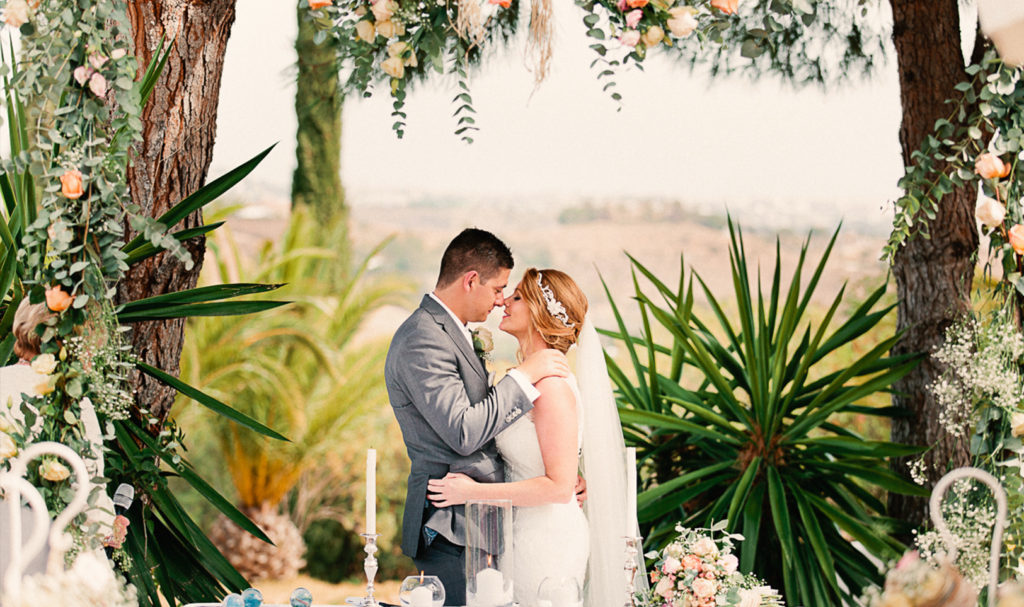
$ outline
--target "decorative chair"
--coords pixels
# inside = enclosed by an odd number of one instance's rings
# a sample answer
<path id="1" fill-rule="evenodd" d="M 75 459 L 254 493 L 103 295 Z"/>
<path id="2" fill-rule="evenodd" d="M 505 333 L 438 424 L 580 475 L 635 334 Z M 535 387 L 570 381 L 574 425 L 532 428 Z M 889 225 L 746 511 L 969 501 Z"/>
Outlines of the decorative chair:
<path id="1" fill-rule="evenodd" d="M 10 461 L 10 470 L 0 474 L 0 487 L 3 491 L 3 507 L 7 508 L 10 533 L 9 544 L 9 562 L 2 581 L 2 596 L 7 600 L 16 601 L 20 594 L 22 580 L 30 561 L 48 545 L 50 549 L 46 566 L 46 574 L 54 574 L 63 571 L 65 554 L 70 549 L 73 539 L 65 530 L 69 523 L 86 508 L 90 487 L 90 476 L 81 457 L 65 445 L 54 442 L 42 442 L 30 445 Z M 74 496 L 66 508 L 51 522 L 43 499 L 38 490 L 25 479 L 29 462 L 43 455 L 55 455 L 69 462 L 74 478 Z M 30 513 L 34 520 L 30 537 L 23 542 L 22 531 L 23 500 L 28 503 Z"/>

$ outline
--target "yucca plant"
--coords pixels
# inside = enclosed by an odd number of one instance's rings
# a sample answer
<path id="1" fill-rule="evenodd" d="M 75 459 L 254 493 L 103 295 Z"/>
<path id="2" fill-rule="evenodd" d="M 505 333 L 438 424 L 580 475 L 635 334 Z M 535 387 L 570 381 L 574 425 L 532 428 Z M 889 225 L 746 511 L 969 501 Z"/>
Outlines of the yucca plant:
<path id="1" fill-rule="evenodd" d="M 841 369 L 822 371 L 826 358 L 864 336 L 888 314 L 893 306 L 876 307 L 886 288 L 880 285 L 844 320 L 837 320 L 845 288 L 840 290 L 818 323 L 809 318 L 808 308 L 838 234 L 837 229 L 809 278 L 804 275 L 809 240 L 803 244 L 789 287 L 782 286 L 779 244 L 769 292 L 762 292 L 760 271 L 751 277 L 740 229 L 729 220 L 730 262 L 736 313 L 732 319 L 721 301 L 695 272 L 683 272 L 674 290 L 633 259 L 635 292 L 643 328 L 639 336 L 630 336 L 613 300 L 618 331 L 604 333 L 624 342 L 636 381 L 609 358 L 627 439 L 637 446 L 642 468 L 649 472 L 645 488 L 638 498 L 639 516 L 651 547 L 660 547 L 680 520 L 684 526 L 705 527 L 726 519 L 730 530 L 746 537 L 740 548 L 741 570 L 757 573 L 784 591 L 788 604 L 814 606 L 849 604 L 865 587 L 880 580 L 869 554 L 885 559 L 897 556 L 903 547 L 891 536 L 898 522 L 888 519 L 878 489 L 920 495 L 924 490 L 903 480 L 889 469 L 887 458 L 919 452 L 918 448 L 865 439 L 833 422 L 839 413 L 893 416 L 893 408 L 865 406 L 862 399 L 886 390 L 918 362 L 917 355 L 887 356 L 898 334 L 866 346 L 868 350 Z M 697 318 L 694 278 L 709 305 L 714 323 Z M 658 297 L 645 294 L 636 272 L 650 280 Z M 655 327 L 672 337 L 666 346 L 655 341 Z"/>
<path id="2" fill-rule="evenodd" d="M 107 442 L 106 463 L 111 489 L 123 481 L 137 487 L 139 504 L 127 513 L 131 523 L 123 550 L 128 558 L 120 562 L 131 583 L 137 587 L 141 607 L 202 601 L 246 588 L 248 584 L 201 531 L 167 485 L 167 476 L 180 476 L 219 511 L 256 537 L 269 541 L 264 533 L 197 473 L 188 462 L 167 448 L 168 438 L 149 435 L 146 420 L 135 418 L 114 422 L 116 437 Z M 20 253 L 28 227 L 35 221 L 39 204 L 38 187 L 32 174 L 12 163 L 0 175 L 0 365 L 11 361 L 13 342 L 11 327 L 16 306 L 29 291 L 22 281 L 31 271 Z M 276 284 L 228 284 L 180 291 L 126 303 L 113 311 L 117 322 L 126 324 L 153 319 L 183 318 L 193 316 L 242 315 L 283 305 L 284 301 L 238 301 L 238 297 L 275 290 Z M 156 220 L 170 229 L 193 212 L 215 200 L 252 171 L 269 152 L 270 147 L 247 162 L 196 191 Z M 273 439 L 284 440 L 285 436 L 163 371 L 139 362 L 137 369 L 162 381 L 231 422 Z M 165 251 L 173 243 L 201 237 L 221 226 L 221 222 L 173 232 L 166 238 L 164 232 L 142 235 L 121 246 L 119 256 L 129 266 Z M 2 58 L 11 70 L 3 79 L 9 141 L 12 157 L 28 148 L 30 135 L 23 103 L 10 83 L 19 77 L 12 49 Z M 171 49 L 163 44 L 136 85 L 139 104 L 145 104 Z"/>
<path id="3" fill-rule="evenodd" d="M 348 255 L 333 236 L 345 226 L 323 226 L 313 212 L 301 206 L 294 210 L 287 230 L 276 244 L 265 246 L 253 264 L 240 255 L 225 231 L 211 243 L 211 260 L 201 280 L 221 281 L 237 273 L 260 282 L 286 283 L 280 293 L 295 303 L 286 310 L 248 317 L 193 318 L 188 323 L 182 363 L 183 377 L 210 394 L 232 399 L 245 414 L 287 434 L 293 442 L 282 444 L 243 430 L 217 416 L 198 411 L 187 425 L 200 430 L 202 439 L 219 446 L 219 458 L 236 487 L 240 509 L 270 533 L 277 547 L 250 541 L 244 531 L 222 519 L 210 535 L 242 573 L 251 579 L 293 576 L 298 570 L 304 550 L 298 528 L 280 510 L 281 503 L 303 475 L 323 462 L 328 453 L 342 449 L 338 439 L 368 410 L 384 407 L 387 400 L 381 380 L 387 341 L 376 338 L 357 341 L 354 337 L 370 313 L 392 300 L 403 288 L 392 280 L 366 277 L 367 264 L 387 243 L 379 244 L 353 269 L 344 261 Z M 316 513 L 303 513 L 313 519 Z"/>

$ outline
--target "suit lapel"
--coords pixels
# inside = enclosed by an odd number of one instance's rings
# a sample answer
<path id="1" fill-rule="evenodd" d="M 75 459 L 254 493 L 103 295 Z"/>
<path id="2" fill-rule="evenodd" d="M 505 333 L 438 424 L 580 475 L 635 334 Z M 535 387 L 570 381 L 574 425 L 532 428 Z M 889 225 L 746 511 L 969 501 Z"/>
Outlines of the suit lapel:
<path id="1" fill-rule="evenodd" d="M 477 371 L 486 382 L 487 373 L 483 362 L 466 340 L 455 320 L 444 308 L 428 295 L 424 295 L 421 305 L 442 327 L 445 332 L 454 343 L 456 347 L 470 363 L 473 368 Z"/>

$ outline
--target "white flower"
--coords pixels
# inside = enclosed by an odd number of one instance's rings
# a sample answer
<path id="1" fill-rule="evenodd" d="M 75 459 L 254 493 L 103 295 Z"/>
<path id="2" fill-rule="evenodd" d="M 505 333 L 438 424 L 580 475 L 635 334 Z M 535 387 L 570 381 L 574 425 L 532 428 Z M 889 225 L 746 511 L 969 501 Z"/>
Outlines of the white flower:
<path id="1" fill-rule="evenodd" d="M 38 373 L 44 375 L 49 375 L 55 370 L 57 363 L 56 359 L 53 354 L 47 353 L 37 355 L 31 363 L 31 368 Z"/>
<path id="2" fill-rule="evenodd" d="M 1012 413 L 1011 420 L 1011 432 L 1013 436 L 1018 437 L 1024 436 L 1024 413 Z"/>
<path id="3" fill-rule="evenodd" d="M 980 196 L 975 211 L 976 217 L 979 222 L 987 227 L 992 228 L 999 227 L 1003 223 L 1006 213 L 1006 209 L 1001 203 L 994 199 L 986 196 Z"/>
<path id="4" fill-rule="evenodd" d="M 754 588 L 756 589 L 740 589 L 739 594 L 740 602 L 737 607 L 758 607 L 761 605 L 762 593 L 760 589 Z"/>
<path id="5" fill-rule="evenodd" d="M 695 7 L 686 6 L 674 8 L 669 10 L 671 17 L 667 22 L 668 27 L 673 36 L 681 38 L 688 36 L 700 25 L 694 15 L 696 11 Z"/>
<path id="6" fill-rule="evenodd" d="M 471 332 L 474 350 L 479 357 L 489 360 L 490 354 L 494 348 L 493 337 L 490 331 L 484 327 L 480 327 Z"/>
<path id="7" fill-rule="evenodd" d="M 26 0 L 8 0 L 4 10 L 3 19 L 7 25 L 17 28 L 29 21 L 29 7 Z"/>
<path id="8" fill-rule="evenodd" d="M 716 591 L 716 586 L 714 582 L 710 580 L 702 578 L 696 578 L 691 585 L 691 589 L 696 597 L 703 598 L 707 598 L 713 596 Z"/>
<path id="9" fill-rule="evenodd" d="M 730 574 L 736 571 L 738 565 L 738 561 L 737 557 L 731 554 L 726 554 L 721 557 L 719 561 L 720 566 L 725 570 L 725 572 Z"/>

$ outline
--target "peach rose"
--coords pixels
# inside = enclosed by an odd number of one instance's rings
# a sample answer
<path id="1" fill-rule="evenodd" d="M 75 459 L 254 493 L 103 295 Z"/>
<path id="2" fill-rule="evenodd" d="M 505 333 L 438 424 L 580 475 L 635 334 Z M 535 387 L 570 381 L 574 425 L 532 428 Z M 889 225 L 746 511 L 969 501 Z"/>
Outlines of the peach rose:
<path id="1" fill-rule="evenodd" d="M 62 194 L 67 198 L 72 199 L 78 199 L 84 194 L 83 187 L 82 173 L 76 169 L 65 170 L 65 173 L 60 177 Z"/>
<path id="2" fill-rule="evenodd" d="M 710 5 L 726 14 L 735 14 L 738 7 L 738 0 L 711 0 Z"/>
<path id="3" fill-rule="evenodd" d="M 332 0 L 309 0 L 309 8 L 312 10 L 316 10 L 327 7 L 332 5 Z"/>
<path id="4" fill-rule="evenodd" d="M 45 290 L 45 298 L 47 306 L 51 311 L 59 313 L 67 309 L 71 304 L 73 300 L 72 296 L 64 292 L 60 285 L 56 285 Z"/>
<path id="5" fill-rule="evenodd" d="M 642 40 L 647 47 L 653 47 L 659 44 L 665 36 L 664 31 L 659 25 L 654 25 L 649 27 L 642 37 Z"/>
<path id="6" fill-rule="evenodd" d="M 509 8 L 511 4 L 511 0 L 489 0 L 489 3 L 492 4 L 498 5 L 503 8 Z"/>
<path id="7" fill-rule="evenodd" d="M 1024 225 L 1017 224 L 1008 230 L 1008 240 L 1014 250 L 1017 254 L 1024 254 Z"/>
<path id="8" fill-rule="evenodd" d="M 987 152 L 978 156 L 975 163 L 975 172 L 984 179 L 989 179 L 1006 177 L 1009 173 L 1009 167 L 996 155 Z"/>
<path id="9" fill-rule="evenodd" d="M 391 57 L 381 62 L 381 67 L 383 71 L 394 78 L 400 79 L 404 77 L 404 60 L 400 57 Z"/>
<path id="10" fill-rule="evenodd" d="M 989 228 L 996 228 L 1002 224 L 1006 214 L 1006 210 L 1001 203 L 994 199 L 986 196 L 981 196 L 976 206 L 976 217 L 979 222 Z"/>
<path id="11" fill-rule="evenodd" d="M 4 10 L 3 19 L 6 24 L 17 29 L 29 21 L 29 6 L 25 0 L 9 0 Z"/>
<path id="12" fill-rule="evenodd" d="M 12 437 L 5 432 L 0 432 L 0 461 L 2 461 L 17 455 L 18 451 L 17 447 Z"/>
<path id="13" fill-rule="evenodd" d="M 697 28 L 699 24 L 695 16 L 696 11 L 695 7 L 685 6 L 671 9 L 669 12 L 672 17 L 666 22 L 669 29 L 673 36 L 682 38 L 688 36 Z"/>
<path id="14" fill-rule="evenodd" d="M 671 598 L 674 593 L 674 585 L 671 577 L 662 577 L 655 587 L 654 592 L 659 595 L 666 598 Z"/>
<path id="15" fill-rule="evenodd" d="M 694 555 L 685 555 L 682 560 L 682 564 L 685 569 L 695 571 L 699 571 L 701 567 L 701 559 Z"/>
<path id="16" fill-rule="evenodd" d="M 649 2 L 649 0 L 626 0 L 627 6 L 632 9 L 642 8 L 646 6 Z"/>
<path id="17" fill-rule="evenodd" d="M 39 474 L 45 479 L 54 482 L 58 482 L 67 479 L 70 475 L 70 470 L 64 464 L 52 459 L 46 459 L 39 467 Z"/>
<path id="18" fill-rule="evenodd" d="M 399 35 L 398 27 L 395 22 L 389 20 L 384 21 L 380 21 L 376 23 L 376 32 L 385 38 L 389 39 Z"/>
<path id="19" fill-rule="evenodd" d="M 415 52 L 411 50 L 410 45 L 404 41 L 397 41 L 388 45 L 388 53 L 390 57 L 397 57 L 402 58 L 405 66 L 410 66 L 414 67 L 418 65 Z"/>
<path id="20" fill-rule="evenodd" d="M 619 37 L 619 41 L 625 46 L 634 47 L 638 44 L 641 35 L 639 31 L 634 29 L 623 32 Z"/>

